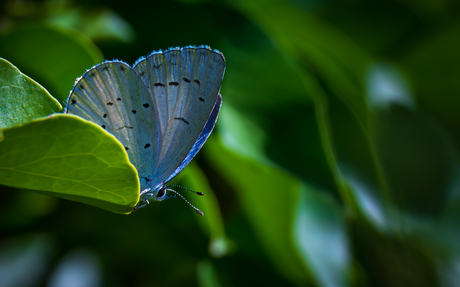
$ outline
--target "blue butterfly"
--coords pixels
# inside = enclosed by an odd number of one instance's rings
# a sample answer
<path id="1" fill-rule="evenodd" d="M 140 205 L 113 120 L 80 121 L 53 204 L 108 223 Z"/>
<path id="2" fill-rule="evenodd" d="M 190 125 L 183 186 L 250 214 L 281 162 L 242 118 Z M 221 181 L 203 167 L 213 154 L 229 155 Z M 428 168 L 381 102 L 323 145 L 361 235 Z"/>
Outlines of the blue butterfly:
<path id="1" fill-rule="evenodd" d="M 222 53 L 207 46 L 176 48 L 155 52 L 146 57 L 141 57 L 132 67 L 125 63 L 117 60 L 104 62 L 93 67 L 84 73 L 76 82 L 67 100 L 66 113 L 78 115 L 99 125 L 113 135 L 123 144 L 131 162 L 137 169 L 141 186 L 141 198 L 134 211 L 148 204 L 150 198 L 161 201 L 179 194 L 165 185 L 185 168 L 201 148 L 214 128 L 222 102 L 220 90 L 225 68 L 225 59 Z M 167 191 L 175 192 L 170 196 L 166 195 Z M 187 201 L 197 212 L 202 213 Z"/>

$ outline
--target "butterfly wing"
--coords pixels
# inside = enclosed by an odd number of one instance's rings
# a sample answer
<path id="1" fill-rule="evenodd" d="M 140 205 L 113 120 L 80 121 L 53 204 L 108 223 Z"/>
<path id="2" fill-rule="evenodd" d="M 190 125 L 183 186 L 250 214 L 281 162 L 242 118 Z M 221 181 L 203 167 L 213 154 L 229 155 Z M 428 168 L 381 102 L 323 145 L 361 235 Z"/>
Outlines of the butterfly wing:
<path id="1" fill-rule="evenodd" d="M 201 148 L 213 129 L 221 104 L 220 87 L 225 68 L 225 60 L 222 54 L 207 47 L 202 46 L 197 48 L 190 47 L 169 50 L 165 52 L 155 52 L 146 58 L 141 58 L 135 65 L 133 69 L 123 62 L 111 61 L 94 66 L 78 79 L 69 97 L 66 112 L 71 114 L 75 114 L 98 124 L 116 137 L 125 147 L 131 162 L 138 170 L 142 190 L 149 188 L 155 189 L 176 176 L 191 160 Z"/>
<path id="2" fill-rule="evenodd" d="M 185 168 L 188 164 L 195 156 L 199 151 L 211 133 L 215 125 L 221 107 L 222 99 L 220 93 L 209 118 L 206 124 L 195 143 L 183 161 L 169 177 L 164 181 L 167 182 L 171 180 Z"/>
<path id="3" fill-rule="evenodd" d="M 154 186 L 164 183 L 179 173 L 188 163 L 199 150 L 209 135 L 215 123 L 221 102 L 219 92 L 225 68 L 225 60 L 222 54 L 207 47 L 188 47 L 180 49 L 172 49 L 165 52 L 156 52 L 136 63 L 134 67 L 152 94 L 158 116 L 158 124 L 160 131 L 160 139 L 159 152 L 152 179 Z M 215 110 L 215 115 L 211 114 Z"/>
<path id="4" fill-rule="evenodd" d="M 137 73 L 125 63 L 117 61 L 110 61 L 95 66 L 89 70 L 77 81 L 68 98 L 66 113 L 74 114 L 98 124 L 116 137 L 124 146 L 131 162 L 137 169 L 140 177 L 146 177 L 151 175 L 159 153 L 160 142 L 159 137 L 160 129 L 158 125 L 158 117 L 151 94 Z"/>

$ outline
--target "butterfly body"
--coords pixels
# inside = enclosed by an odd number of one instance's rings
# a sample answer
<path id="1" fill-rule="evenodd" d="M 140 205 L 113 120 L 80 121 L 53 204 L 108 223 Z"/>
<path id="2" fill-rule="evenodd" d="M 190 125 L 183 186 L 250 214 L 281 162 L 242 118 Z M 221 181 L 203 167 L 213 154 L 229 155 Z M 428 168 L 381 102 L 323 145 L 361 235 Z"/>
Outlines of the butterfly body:
<path id="1" fill-rule="evenodd" d="M 141 200 L 137 207 L 145 205 L 150 196 L 159 201 L 167 198 L 165 184 L 177 175 L 191 160 L 201 148 L 213 129 L 221 106 L 222 98 L 219 92 L 225 68 L 225 59 L 221 53 L 206 46 L 169 49 L 165 51 L 154 52 L 148 56 L 140 58 L 132 67 L 121 61 L 107 61 L 90 69 L 78 79 L 68 98 L 66 113 L 75 114 L 99 125 L 113 135 L 123 144 L 131 162 L 137 169 L 141 186 Z"/>

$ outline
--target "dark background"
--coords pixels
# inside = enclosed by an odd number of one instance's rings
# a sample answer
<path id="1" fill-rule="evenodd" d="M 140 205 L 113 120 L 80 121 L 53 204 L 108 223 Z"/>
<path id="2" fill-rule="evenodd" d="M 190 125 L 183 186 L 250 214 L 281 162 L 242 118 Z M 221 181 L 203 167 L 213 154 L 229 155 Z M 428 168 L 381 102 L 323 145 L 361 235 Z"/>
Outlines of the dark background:
<path id="1" fill-rule="evenodd" d="M 457 286 L 460 279 L 459 211 L 460 181 L 459 149 L 460 145 L 460 6 L 457 1 L 442 0 L 346 1 L 323 0 L 135 1 L 2 1 L 0 19 L 0 55 L 43 86 L 63 104 L 76 79 L 87 69 L 105 59 L 119 59 L 131 64 L 153 50 L 205 44 L 224 53 L 228 65 L 222 86 L 223 106 L 215 131 L 191 165 L 173 182 L 205 192 L 204 198 L 181 192 L 207 214 L 202 218 L 178 199 L 153 204 L 129 216 L 119 215 L 78 203 L 4 187 L 0 194 L 0 286 L 417 286 Z"/>

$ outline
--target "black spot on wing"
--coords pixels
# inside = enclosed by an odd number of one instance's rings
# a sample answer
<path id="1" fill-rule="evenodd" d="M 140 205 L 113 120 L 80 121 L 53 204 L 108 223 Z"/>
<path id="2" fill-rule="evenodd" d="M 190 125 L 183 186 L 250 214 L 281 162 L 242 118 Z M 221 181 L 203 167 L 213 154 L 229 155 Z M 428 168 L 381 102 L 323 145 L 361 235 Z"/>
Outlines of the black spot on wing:
<path id="1" fill-rule="evenodd" d="M 125 150 L 128 151 L 130 149 L 127 147 L 125 147 Z"/>
<path id="2" fill-rule="evenodd" d="M 150 144 L 148 143 L 143 147 L 146 148 L 150 147 Z"/>
<path id="3" fill-rule="evenodd" d="M 187 78 L 184 77 L 183 80 L 188 83 L 192 82 Z"/>
<path id="4" fill-rule="evenodd" d="M 133 109 L 132 112 L 134 114 L 138 113 L 137 112 L 137 111 Z"/>
<path id="5" fill-rule="evenodd" d="M 111 101 L 107 102 L 108 107 L 109 106 L 113 106 L 113 102 L 109 102 Z"/>
<path id="6" fill-rule="evenodd" d="M 143 76 L 145 73 L 143 70 L 140 74 L 140 76 Z"/>
<path id="7" fill-rule="evenodd" d="M 118 96 L 117 101 L 121 101 L 121 98 L 119 97 Z"/>
<path id="8" fill-rule="evenodd" d="M 124 68 L 121 64 L 120 69 L 122 71 L 124 71 Z"/>
<path id="9" fill-rule="evenodd" d="M 103 118 L 107 118 L 107 114 L 105 112 L 103 115 Z"/>
<path id="10" fill-rule="evenodd" d="M 93 77 L 95 76 L 95 73 L 91 73 L 90 76 Z"/>
<path id="11" fill-rule="evenodd" d="M 80 87 L 83 91 L 85 89 L 83 85 L 80 85 Z"/>
<path id="12" fill-rule="evenodd" d="M 100 126 L 103 127 L 101 128 L 106 129 L 106 126 L 104 124 Z"/>
<path id="13" fill-rule="evenodd" d="M 173 119 L 181 120 L 187 124 L 189 124 L 189 122 L 183 118 L 175 118 Z"/>
<path id="14" fill-rule="evenodd" d="M 157 87 L 165 87 L 165 85 L 161 83 L 155 83 L 154 86 Z"/>
<path id="15" fill-rule="evenodd" d="M 148 108 L 149 106 L 149 104 L 148 103 L 144 103 L 143 106 L 143 107 Z"/>
<path id="16" fill-rule="evenodd" d="M 172 86 L 177 86 L 180 84 L 177 82 L 169 82 L 169 85 Z"/>
<path id="17" fill-rule="evenodd" d="M 203 102 L 205 101 L 204 98 L 200 97 L 199 100 Z"/>
<path id="18" fill-rule="evenodd" d="M 71 105 L 77 104 L 75 103 L 78 102 L 74 99 L 71 99 Z"/>
<path id="19" fill-rule="evenodd" d="M 107 71 L 109 69 L 107 68 L 109 67 L 105 66 L 102 68 Z"/>
<path id="20" fill-rule="evenodd" d="M 196 79 L 193 81 L 198 84 L 199 85 L 200 85 L 200 81 Z"/>

